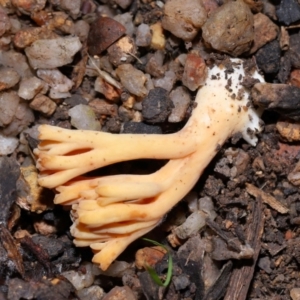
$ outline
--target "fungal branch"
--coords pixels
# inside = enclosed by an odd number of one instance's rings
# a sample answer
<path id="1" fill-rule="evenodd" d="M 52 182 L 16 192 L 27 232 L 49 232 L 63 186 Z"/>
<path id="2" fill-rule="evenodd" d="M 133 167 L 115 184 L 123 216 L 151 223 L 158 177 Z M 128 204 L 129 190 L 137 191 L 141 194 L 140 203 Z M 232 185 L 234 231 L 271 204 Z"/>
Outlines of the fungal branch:
<path id="1" fill-rule="evenodd" d="M 56 189 L 57 193 L 54 203 L 65 205 L 72 205 L 72 214 L 73 223 L 71 230 L 76 246 L 90 246 L 95 254 L 93 259 L 104 271 L 130 243 L 151 230 L 160 223 L 164 215 L 192 189 L 206 167 L 226 140 L 239 131 L 246 141 L 253 145 L 258 141 L 255 134 L 261 130 L 259 117 L 261 112 L 248 105 L 249 101 L 249 90 L 240 84 L 245 75 L 242 61 L 238 59 L 230 59 L 231 65 L 230 72 L 222 65 L 215 66 L 208 70 L 208 76 L 204 86 L 200 88 L 195 99 L 196 105 L 189 120 L 183 129 L 176 133 L 164 135 L 152 134 L 115 134 L 78 130 L 71 130 L 45 125 L 39 127 L 40 144 L 34 151 L 37 158 L 37 166 L 40 171 L 39 184 L 44 187 Z M 90 178 L 81 177 L 88 172 L 118 162 L 142 158 L 157 159 L 169 159 L 168 163 L 156 172 L 146 175 L 119 175 Z M 250 75 L 260 81 L 265 82 L 256 70 Z"/>

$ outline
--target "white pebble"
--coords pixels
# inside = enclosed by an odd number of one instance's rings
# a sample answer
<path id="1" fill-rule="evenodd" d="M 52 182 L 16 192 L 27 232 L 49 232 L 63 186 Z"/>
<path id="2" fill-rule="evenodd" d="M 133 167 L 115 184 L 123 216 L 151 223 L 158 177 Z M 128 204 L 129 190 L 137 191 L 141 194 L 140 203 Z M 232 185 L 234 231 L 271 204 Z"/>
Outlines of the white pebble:
<path id="1" fill-rule="evenodd" d="M 86 268 L 84 274 L 79 271 L 74 271 L 74 270 L 63 272 L 61 275 L 68 279 L 77 291 L 89 287 L 93 284 L 94 280 L 94 276 L 92 272 L 92 263 L 87 262 L 82 264 L 82 267 Z"/>
<path id="2" fill-rule="evenodd" d="M 7 125 L 11 123 L 15 114 L 16 113 L 19 102 L 19 97 L 15 91 L 11 91 L 7 92 L 1 92 L 0 95 L 0 106 L 1 108 L 5 107 L 5 111 L 4 109 L 0 109 L 0 126 L 2 127 Z"/>
<path id="3" fill-rule="evenodd" d="M 2 67 L 4 68 L 0 68 L 0 90 L 7 89 L 14 86 L 16 84 L 17 84 L 20 78 L 19 74 L 13 69 L 12 68 L 8 68 Z"/>
<path id="4" fill-rule="evenodd" d="M 82 45 L 78 37 L 69 36 L 60 38 L 48 40 L 38 40 L 34 42 L 31 46 L 26 48 L 25 52 L 29 60 L 30 65 L 35 69 L 40 68 L 50 69 L 60 67 L 72 62 L 74 55 L 81 49 Z"/>
<path id="5" fill-rule="evenodd" d="M 72 88 L 73 84 L 72 80 L 71 80 L 63 74 L 57 69 L 50 69 L 52 70 L 46 69 L 39 69 L 37 72 L 37 76 L 43 80 L 48 84 L 55 90 L 58 92 L 63 92 L 61 93 L 67 92 Z"/>
<path id="6" fill-rule="evenodd" d="M 132 14 L 130 13 L 123 13 L 125 14 L 120 14 L 114 17 L 114 21 L 115 20 L 123 25 L 126 29 L 126 34 L 131 37 L 133 36 L 135 29 L 135 27 L 132 20 Z"/>
<path id="7" fill-rule="evenodd" d="M 0 155 L 8 155 L 14 152 L 17 147 L 19 143 L 19 141 L 17 138 L 13 137 L 9 137 L 4 135 L 0 133 Z"/>
<path id="8" fill-rule="evenodd" d="M 44 94 L 46 93 L 48 89 L 48 85 L 40 79 L 36 77 L 31 77 L 29 78 L 23 79 L 20 83 L 19 89 L 18 92 L 19 97 L 20 97 L 26 100 L 30 100 L 34 98 L 37 94 Z"/>
<path id="9" fill-rule="evenodd" d="M 160 87 L 165 89 L 170 92 L 172 89 L 177 79 L 177 77 L 175 73 L 171 70 L 165 72 L 165 76 L 162 78 L 157 79 L 153 79 L 154 86 L 156 87 Z"/>
<path id="10" fill-rule="evenodd" d="M 186 220 L 183 224 L 174 229 L 174 233 L 181 239 L 185 239 L 194 235 L 198 233 L 200 229 L 204 227 L 206 223 L 205 221 L 206 217 L 206 214 L 200 211 L 196 211 L 191 214 Z"/>
<path id="11" fill-rule="evenodd" d="M 191 101 L 190 97 L 190 93 L 186 90 L 186 88 L 180 86 L 173 90 L 170 94 L 170 98 L 173 103 L 174 107 L 173 106 L 170 116 L 169 114 L 168 121 L 171 123 L 175 123 L 183 121 L 186 115 L 186 113 Z"/>
<path id="12" fill-rule="evenodd" d="M 106 271 L 102 271 L 100 270 L 101 273 L 100 274 L 111 277 L 122 277 L 124 273 L 124 272 L 130 268 L 130 264 L 124 261 L 114 261 Z"/>
<path id="13" fill-rule="evenodd" d="M 94 285 L 87 288 L 85 288 L 81 290 L 76 293 L 79 299 L 82 300 L 87 300 L 85 299 L 92 300 L 98 300 L 103 298 L 105 294 L 104 290 L 99 286 L 95 285 Z"/>
<path id="14" fill-rule="evenodd" d="M 136 46 L 141 47 L 146 47 L 150 46 L 152 38 L 152 37 L 149 25 L 143 23 L 139 25 L 136 32 Z"/>
<path id="15" fill-rule="evenodd" d="M 96 131 L 101 129 L 100 123 L 96 118 L 96 116 L 93 110 L 90 106 L 81 104 L 75 106 L 69 110 L 69 115 L 71 118 L 71 123 L 75 128 L 85 130 L 96 130 Z"/>

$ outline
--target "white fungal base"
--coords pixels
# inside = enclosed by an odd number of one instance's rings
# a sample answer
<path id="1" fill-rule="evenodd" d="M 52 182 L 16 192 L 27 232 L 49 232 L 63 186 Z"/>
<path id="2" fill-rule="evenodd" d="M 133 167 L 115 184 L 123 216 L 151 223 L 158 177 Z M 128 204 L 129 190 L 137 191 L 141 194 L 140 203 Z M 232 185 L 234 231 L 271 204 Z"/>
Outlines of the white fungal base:
<path id="1" fill-rule="evenodd" d="M 72 234 L 75 238 L 74 243 L 78 246 L 90 246 L 96 253 L 93 259 L 103 270 L 107 269 L 113 260 L 134 240 L 157 226 L 165 214 L 190 191 L 206 167 L 226 140 L 237 132 L 241 132 L 245 140 L 254 146 L 257 141 L 255 134 L 261 130 L 259 117 L 261 112 L 249 106 L 249 92 L 240 84 L 245 74 L 241 60 L 231 59 L 233 72 L 227 72 L 224 66 L 216 66 L 208 71 L 208 77 L 204 86 L 200 88 L 196 97 L 196 107 L 186 125 L 180 132 L 167 135 L 123 134 L 117 135 L 102 132 L 84 131 L 75 131 L 44 125 L 39 126 L 41 144 L 34 152 L 38 158 L 37 165 L 40 171 L 39 184 L 45 187 L 54 188 L 59 192 L 54 199 L 56 204 L 72 205 L 72 216 L 74 223 L 71 229 Z M 141 158 L 169 159 L 168 163 L 155 173 L 147 175 L 118 175 L 87 179 L 78 176 L 113 163 Z M 251 76 L 263 82 L 263 78 L 256 71 Z"/>

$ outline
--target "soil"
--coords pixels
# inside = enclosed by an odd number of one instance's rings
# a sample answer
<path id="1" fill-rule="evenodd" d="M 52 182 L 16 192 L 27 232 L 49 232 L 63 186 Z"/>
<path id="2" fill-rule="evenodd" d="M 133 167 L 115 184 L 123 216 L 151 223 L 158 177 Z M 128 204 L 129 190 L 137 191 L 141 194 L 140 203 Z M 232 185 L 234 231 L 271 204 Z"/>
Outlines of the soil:
<path id="1" fill-rule="evenodd" d="M 112 268 L 104 272 L 91 264 L 93 254 L 90 248 L 78 248 L 72 243 L 70 209 L 53 204 L 54 192 L 37 186 L 37 174 L 31 152 L 39 143 L 32 129 L 36 124 L 49 124 L 66 128 L 78 128 L 70 118 L 69 110 L 82 104 L 91 107 L 103 131 L 115 134 L 122 133 L 164 134 L 179 131 L 188 120 L 194 105 L 195 91 L 186 89 L 187 102 L 179 108 L 169 95 L 180 85 L 184 72 L 184 64 L 178 63 L 180 55 L 188 53 L 191 49 L 202 55 L 208 66 L 223 60 L 228 61 L 228 54 L 210 48 L 201 42 L 201 30 L 192 41 L 185 41 L 164 30 L 165 44 L 161 49 L 151 45 L 132 50 L 129 63 L 151 78 L 155 84 L 144 96 L 144 82 L 138 91 L 117 87 L 104 81 L 101 92 L 94 90 L 97 71 L 93 68 L 94 76 L 86 76 L 88 57 L 88 46 L 92 47 L 92 54 L 102 54 L 102 69 L 117 81 L 116 69 L 122 64 L 117 42 L 129 28 L 119 23 L 116 29 L 111 18 L 108 23 L 117 32 L 98 32 L 95 24 L 100 14 L 96 10 L 117 16 L 129 12 L 133 17 L 134 31 L 141 22 L 151 26 L 162 20 L 165 1 L 97 1 L 87 0 L 81 1 L 80 12 L 75 16 L 64 6 L 71 1 L 48 1 L 42 12 L 64 11 L 72 22 L 83 20 L 92 25 L 94 35 L 99 35 L 105 40 L 99 45 L 93 44 L 95 36 L 83 37 L 83 47 L 71 63 L 59 68 L 63 74 L 72 79 L 73 85 L 67 97 L 54 100 L 56 109 L 47 115 L 37 105 L 28 107 L 34 112 L 34 121 L 15 134 L 21 146 L 0 157 L 0 299 L 54 299 L 154 299 L 178 300 L 257 299 L 300 299 L 300 217 L 300 199 L 297 164 L 300 157 L 299 132 L 299 100 L 300 86 L 297 75 L 300 46 L 298 3 L 290 0 L 276 2 L 245 1 L 254 15 L 259 12 L 269 17 L 277 27 L 286 30 L 291 42 L 288 47 L 282 45 L 280 35 L 251 55 L 246 50 L 241 56 L 250 70 L 257 64 L 268 83 L 272 84 L 266 92 L 253 88 L 257 82 L 250 77 L 244 77 L 244 86 L 254 89 L 250 105 L 262 105 L 266 108 L 262 116 L 264 130 L 258 134 L 258 144 L 253 148 L 237 134 L 222 146 L 191 192 L 199 198 L 210 197 L 217 217 L 213 220 L 207 219 L 204 227 L 195 234 L 183 240 L 174 234 L 175 230 L 192 213 L 187 199 L 183 200 L 166 215 L 160 225 L 145 236 L 167 247 L 168 253 L 153 254 L 157 250 L 147 241 L 138 238 L 117 259 Z M 106 174 L 134 173 L 139 174 L 149 173 L 159 169 L 166 161 L 140 160 L 112 165 L 88 174 L 92 176 Z M 22 1 L 0 1 L 0 6 L 11 19 L 18 19 L 23 29 L 38 24 L 37 18 L 24 9 Z M 174 262 L 171 283 L 165 287 L 158 286 L 144 267 L 138 268 L 136 253 L 142 249 L 148 249 L 144 259 L 150 263 L 161 278 L 165 280 L 170 254 Z M 24 50 L 0 38 L 0 53 L 13 49 L 24 55 Z M 208 7 L 222 7 L 220 1 L 204 1 Z M 4 36 L 13 39 L 16 33 L 8 30 Z M 53 31 L 60 36 L 65 34 L 57 26 Z M 296 5 L 290 18 L 284 13 Z M 128 43 L 136 43 L 136 35 L 132 34 Z M 277 127 L 278 122 L 289 130 L 284 131 Z M 169 78 L 170 70 L 174 73 L 174 80 Z M 1 124 L 1 132 L 9 126 Z M 34 200 L 34 193 L 38 193 L 38 200 Z M 10 89 L 18 91 L 17 84 Z"/>

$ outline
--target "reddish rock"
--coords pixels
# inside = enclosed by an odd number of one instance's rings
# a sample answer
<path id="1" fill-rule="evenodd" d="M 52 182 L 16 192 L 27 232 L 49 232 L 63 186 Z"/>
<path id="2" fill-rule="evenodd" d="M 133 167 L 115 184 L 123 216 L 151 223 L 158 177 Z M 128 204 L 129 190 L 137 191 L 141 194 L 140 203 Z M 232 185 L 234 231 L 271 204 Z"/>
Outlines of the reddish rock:
<path id="1" fill-rule="evenodd" d="M 167 251 L 163 248 L 159 246 L 156 246 L 152 247 L 147 247 L 140 249 L 136 252 L 135 259 L 135 263 L 137 268 L 141 269 L 146 267 L 149 266 L 155 266 L 158 262 L 162 260 Z"/>
<path id="2" fill-rule="evenodd" d="M 186 62 L 184 68 L 184 72 L 182 77 L 182 81 L 185 86 L 192 91 L 194 91 L 201 85 L 203 85 L 206 79 L 207 75 L 207 70 L 204 59 L 197 54 L 191 53 L 187 55 L 187 57 Z"/>
<path id="3" fill-rule="evenodd" d="M 126 28 L 118 22 L 108 17 L 98 17 L 95 22 L 94 21 L 91 25 L 87 43 L 88 45 L 90 55 L 98 55 L 105 50 L 122 36 L 125 34 Z"/>

